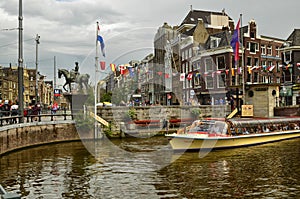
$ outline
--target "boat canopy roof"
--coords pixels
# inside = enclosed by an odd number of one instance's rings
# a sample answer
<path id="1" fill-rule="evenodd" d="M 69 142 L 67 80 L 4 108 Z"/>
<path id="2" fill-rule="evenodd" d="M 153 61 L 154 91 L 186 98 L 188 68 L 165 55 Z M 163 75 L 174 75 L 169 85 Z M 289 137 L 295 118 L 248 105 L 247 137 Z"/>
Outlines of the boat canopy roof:
<path id="1" fill-rule="evenodd" d="M 228 123 L 231 123 L 231 126 L 239 128 L 240 127 L 248 127 L 262 125 L 267 125 L 284 124 L 296 122 L 300 122 L 300 117 L 279 117 L 277 118 L 246 118 L 232 119 L 228 120 Z"/>

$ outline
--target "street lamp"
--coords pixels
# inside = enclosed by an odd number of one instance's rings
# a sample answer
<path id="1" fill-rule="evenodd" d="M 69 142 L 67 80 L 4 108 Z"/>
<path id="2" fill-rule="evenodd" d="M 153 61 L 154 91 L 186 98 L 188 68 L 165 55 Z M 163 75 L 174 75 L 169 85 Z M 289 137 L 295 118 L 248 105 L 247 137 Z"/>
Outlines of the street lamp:
<path id="1" fill-rule="evenodd" d="M 23 84 L 23 25 L 22 6 L 22 0 L 19 0 L 19 17 L 18 15 L 19 25 L 18 29 L 19 31 L 19 37 L 18 60 L 18 97 L 19 109 L 19 113 L 21 117 L 19 121 L 21 123 L 23 123 L 24 119 L 23 117 L 24 115 L 24 107 Z"/>
<path id="2" fill-rule="evenodd" d="M 40 44 L 39 40 L 40 38 L 40 37 L 37 33 L 36 37 L 35 42 L 36 40 L 36 89 L 35 96 L 36 102 L 35 101 L 36 105 L 39 101 L 38 96 L 38 89 L 39 91 L 38 86 L 39 88 L 38 83 L 38 44 Z"/>
<path id="3" fill-rule="evenodd" d="M 286 100 L 287 102 L 287 96 L 286 98 L 287 94 L 287 91 L 286 87 L 283 87 L 282 90 L 283 90 L 284 100 L 284 105 L 286 106 L 287 105 Z"/>
<path id="4" fill-rule="evenodd" d="M 97 114 L 97 104 L 98 92 L 98 88 L 106 82 L 102 80 L 101 80 L 97 82 L 96 81 L 95 79 L 96 84 L 95 82 L 94 99 L 94 114 L 96 118 Z M 94 126 L 94 137 L 95 139 L 99 138 L 98 133 L 98 129 L 97 127 L 98 123 L 95 119 Z M 99 91 L 99 102 L 100 100 L 100 89 Z"/>

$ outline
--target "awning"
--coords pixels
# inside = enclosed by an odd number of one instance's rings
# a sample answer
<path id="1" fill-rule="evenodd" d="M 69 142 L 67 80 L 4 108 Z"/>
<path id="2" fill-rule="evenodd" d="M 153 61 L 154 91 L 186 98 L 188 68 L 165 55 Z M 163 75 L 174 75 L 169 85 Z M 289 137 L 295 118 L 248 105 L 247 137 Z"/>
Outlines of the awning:
<path id="1" fill-rule="evenodd" d="M 238 95 L 240 99 L 243 98 L 243 95 Z M 235 95 L 230 95 L 234 98 L 237 98 L 237 96 Z"/>
<path id="2" fill-rule="evenodd" d="M 102 103 L 106 106 L 112 106 L 112 103 L 108 102 L 107 102 Z"/>

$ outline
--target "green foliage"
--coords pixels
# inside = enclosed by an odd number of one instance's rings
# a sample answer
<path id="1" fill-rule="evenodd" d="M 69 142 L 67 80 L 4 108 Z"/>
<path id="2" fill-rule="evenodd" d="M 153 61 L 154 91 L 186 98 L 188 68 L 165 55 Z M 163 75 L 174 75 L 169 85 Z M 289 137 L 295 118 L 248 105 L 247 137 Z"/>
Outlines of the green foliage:
<path id="1" fill-rule="evenodd" d="M 201 113 L 201 112 L 200 108 L 194 108 L 191 110 L 191 114 L 195 117 L 198 117 Z"/>
<path id="2" fill-rule="evenodd" d="M 125 121 L 126 120 L 132 119 L 130 120 L 136 119 L 136 110 L 135 109 L 131 107 L 126 113 L 124 117 Z"/>
<path id="3" fill-rule="evenodd" d="M 110 92 L 106 93 L 102 92 L 100 101 L 103 102 L 111 102 L 112 98 L 112 93 Z"/>

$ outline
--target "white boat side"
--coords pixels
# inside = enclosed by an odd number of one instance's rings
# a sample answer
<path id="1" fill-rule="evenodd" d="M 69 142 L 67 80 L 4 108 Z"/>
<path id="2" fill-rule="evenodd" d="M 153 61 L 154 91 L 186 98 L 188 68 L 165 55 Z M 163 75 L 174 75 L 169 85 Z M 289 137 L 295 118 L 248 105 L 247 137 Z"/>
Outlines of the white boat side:
<path id="1" fill-rule="evenodd" d="M 212 149 L 219 149 L 232 148 L 248 146 L 268 143 L 273 142 L 300 137 L 300 130 L 290 130 L 286 131 L 282 131 L 263 133 L 251 134 L 247 135 L 229 136 L 220 136 L 209 137 L 209 134 L 173 134 L 165 135 L 170 139 L 170 143 L 174 151 L 175 150 L 189 150 Z"/>

